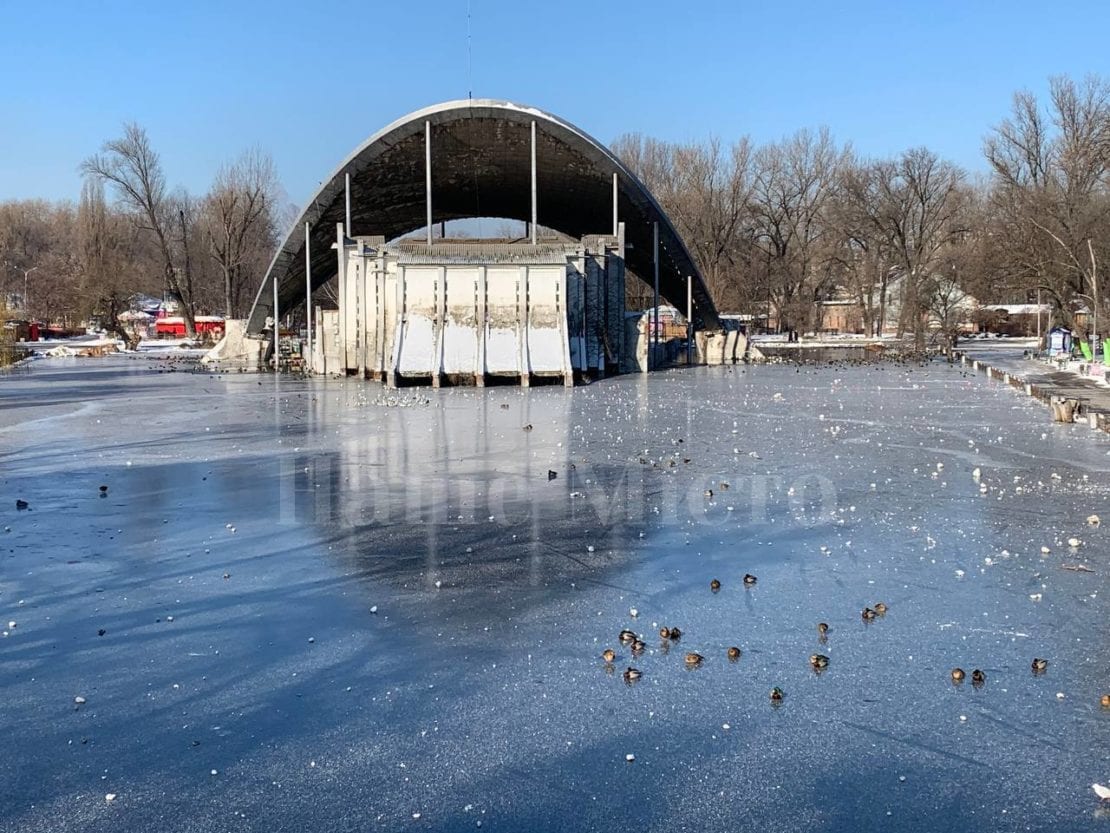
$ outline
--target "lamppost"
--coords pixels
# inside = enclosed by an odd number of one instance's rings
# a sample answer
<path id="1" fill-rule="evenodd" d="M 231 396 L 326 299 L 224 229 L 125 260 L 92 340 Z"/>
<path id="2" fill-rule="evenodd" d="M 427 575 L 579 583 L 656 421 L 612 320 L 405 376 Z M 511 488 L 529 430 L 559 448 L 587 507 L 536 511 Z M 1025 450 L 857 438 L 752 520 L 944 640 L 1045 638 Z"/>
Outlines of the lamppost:
<path id="1" fill-rule="evenodd" d="M 24 269 L 24 284 L 23 303 L 25 312 L 29 313 L 30 309 L 29 304 L 29 286 L 28 277 L 31 272 L 36 271 L 39 267 L 35 266 L 28 269 Z"/>
<path id="2" fill-rule="evenodd" d="M 11 268 L 23 272 L 24 280 L 24 291 L 22 299 L 24 312 L 29 312 L 28 296 L 29 290 L 29 284 L 28 277 L 30 273 L 39 269 L 38 265 L 25 269 L 17 266 L 9 261 L 5 261 L 5 264 Z"/>

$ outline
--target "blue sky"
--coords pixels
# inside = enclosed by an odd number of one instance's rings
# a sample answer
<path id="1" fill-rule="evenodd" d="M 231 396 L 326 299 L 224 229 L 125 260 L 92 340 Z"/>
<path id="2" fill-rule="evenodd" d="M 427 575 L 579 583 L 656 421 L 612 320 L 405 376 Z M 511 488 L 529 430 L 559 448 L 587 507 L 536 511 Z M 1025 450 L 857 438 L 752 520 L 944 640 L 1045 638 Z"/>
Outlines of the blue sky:
<path id="1" fill-rule="evenodd" d="M 972 171 L 983 170 L 980 150 L 983 136 L 1008 110 L 1012 92 L 1023 87 L 1041 93 L 1052 74 L 1109 74 L 1110 3 L 984 2 L 748 2 L 741 0 L 534 3 L 470 0 L 474 97 L 503 98 L 542 107 L 576 124 L 605 143 L 633 131 L 673 140 L 750 135 L 757 141 L 775 140 L 802 127 L 826 126 L 866 155 L 879 156 L 924 144 Z M 300 205 L 350 150 L 380 127 L 418 107 L 467 95 L 467 0 L 403 2 L 42 2 L 0 0 L 0 198 L 76 199 L 81 184 L 76 166 L 130 119 L 147 127 L 171 182 L 201 194 L 220 163 L 257 144 L 272 153 L 291 200 Z"/>

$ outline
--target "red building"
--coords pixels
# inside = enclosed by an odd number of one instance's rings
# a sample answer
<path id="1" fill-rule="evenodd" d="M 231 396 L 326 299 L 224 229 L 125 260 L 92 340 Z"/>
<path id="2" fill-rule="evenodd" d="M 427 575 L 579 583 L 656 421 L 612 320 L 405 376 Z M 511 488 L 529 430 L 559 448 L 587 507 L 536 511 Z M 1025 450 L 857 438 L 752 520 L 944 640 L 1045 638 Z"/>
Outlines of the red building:
<path id="1" fill-rule="evenodd" d="M 163 312 L 155 321 L 155 336 L 159 338 L 183 338 L 187 336 L 184 318 L 180 316 L 165 316 Z M 217 338 L 222 337 L 224 329 L 224 319 L 217 316 L 196 316 L 195 323 L 196 335 L 208 338 Z"/>

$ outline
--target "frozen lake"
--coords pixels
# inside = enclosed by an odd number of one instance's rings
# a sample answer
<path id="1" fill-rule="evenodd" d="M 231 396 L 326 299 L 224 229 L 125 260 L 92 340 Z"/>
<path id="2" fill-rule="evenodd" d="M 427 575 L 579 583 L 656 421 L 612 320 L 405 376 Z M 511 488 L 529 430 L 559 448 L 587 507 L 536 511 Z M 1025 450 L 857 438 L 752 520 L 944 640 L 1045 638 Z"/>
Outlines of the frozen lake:
<path id="1" fill-rule="evenodd" d="M 1081 426 L 1053 426 L 1047 410 L 1010 388 L 950 366 L 704 368 L 614 379 L 583 388 L 386 390 L 373 383 L 191 373 L 155 358 L 42 361 L 0 376 L 0 739 L 0 831 L 680 830 L 851 831 L 1110 830 L 1090 784 L 1110 781 L 1110 713 L 1098 701 L 1110 688 L 1110 437 Z M 952 667 L 985 671 L 985 686 L 951 684 Z M 647 648 L 636 658 L 616 639 L 624 627 L 642 634 Z M 882 600 L 890 611 L 866 624 L 860 610 Z M 685 635 L 668 649 L 659 627 L 679 626 Z M 820 676 L 808 664 L 816 651 L 831 659 Z M 705 655 L 700 668 L 683 667 L 687 650 Z M 627 686 L 620 673 L 631 664 L 644 676 Z M 1033 657 L 1049 659 L 1047 673 L 1032 675 Z M 599 658 L 606 646 L 618 652 L 611 670 Z M 831 625 L 826 644 L 817 640 L 818 621 Z"/>

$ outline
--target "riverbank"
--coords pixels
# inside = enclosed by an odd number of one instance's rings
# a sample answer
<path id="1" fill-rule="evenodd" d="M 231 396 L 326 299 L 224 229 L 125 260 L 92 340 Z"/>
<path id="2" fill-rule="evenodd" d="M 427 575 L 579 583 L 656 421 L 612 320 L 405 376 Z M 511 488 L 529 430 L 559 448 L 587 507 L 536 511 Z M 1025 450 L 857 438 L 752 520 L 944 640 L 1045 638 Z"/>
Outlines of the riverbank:
<path id="1" fill-rule="evenodd" d="M 954 355 L 960 363 L 977 372 L 983 372 L 988 379 L 1007 384 L 1046 405 L 1055 397 L 1078 400 L 1077 419 L 1086 422 L 1091 428 L 1110 433 L 1110 387 L 1104 382 L 1026 355 L 1031 346 L 1017 341 L 1002 345 L 991 344 L 985 345 L 972 344 L 956 350 Z"/>

